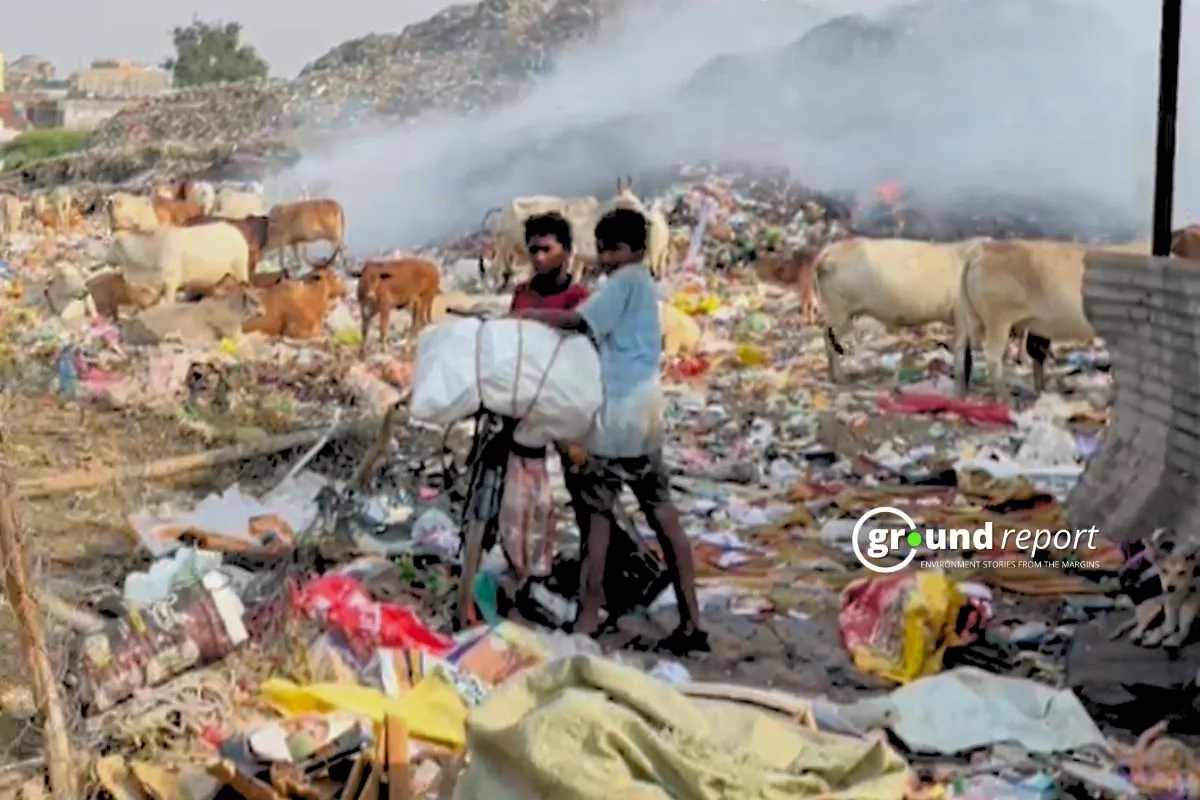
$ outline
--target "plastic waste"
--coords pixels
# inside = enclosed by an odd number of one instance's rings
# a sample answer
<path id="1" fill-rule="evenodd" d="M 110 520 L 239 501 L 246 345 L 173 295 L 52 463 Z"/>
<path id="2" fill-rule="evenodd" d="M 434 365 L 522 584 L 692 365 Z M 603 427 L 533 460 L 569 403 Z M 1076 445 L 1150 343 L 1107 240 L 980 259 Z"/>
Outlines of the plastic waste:
<path id="1" fill-rule="evenodd" d="M 155 560 L 147 571 L 130 573 L 126 576 L 122 598 L 131 605 L 142 606 L 165 599 L 172 591 L 200 582 L 206 574 L 220 567 L 222 562 L 222 554 L 186 547 L 173 552 L 172 556 Z"/>
<path id="2" fill-rule="evenodd" d="M 78 389 L 78 374 L 75 357 L 75 351 L 73 347 L 66 347 L 60 353 L 56 361 L 57 387 L 58 393 L 62 396 L 70 398 L 76 397 Z"/>
<path id="3" fill-rule="evenodd" d="M 324 624 L 339 630 L 357 651 L 364 652 L 381 646 L 391 648 L 416 647 L 439 657 L 452 649 L 453 641 L 432 630 L 422 622 L 412 610 L 394 603 L 375 602 L 357 580 L 348 576 L 328 573 L 308 584 L 296 593 L 295 601 L 296 607 Z"/>
<path id="4" fill-rule="evenodd" d="M 387 715 L 403 719 L 412 737 L 460 749 L 465 743 L 466 707 L 453 685 L 441 674 L 431 673 L 422 679 L 400 699 L 395 699 L 374 688 L 349 684 L 320 683 L 300 685 L 281 679 L 269 679 L 261 688 L 264 697 L 281 715 L 290 716 L 314 713 L 347 712 L 370 718 L 378 731 Z"/>
<path id="5" fill-rule="evenodd" d="M 994 775 L 980 775 L 969 778 L 955 786 L 950 796 L 964 800 L 1051 800 L 1057 796 L 1055 780 L 1044 773 L 1039 773 L 1021 782 L 1008 781 Z"/>
<path id="6" fill-rule="evenodd" d="M 159 684 L 191 669 L 220 660 L 249 638 L 243 619 L 244 606 L 232 589 L 229 579 L 218 572 L 209 572 L 199 584 L 174 591 L 167 599 L 150 604 L 144 608 L 129 608 L 125 615 L 104 625 L 101 629 L 81 636 L 76 645 L 77 652 L 72 659 L 68 683 L 73 686 L 85 715 L 105 711 L 133 696 L 138 690 Z"/>

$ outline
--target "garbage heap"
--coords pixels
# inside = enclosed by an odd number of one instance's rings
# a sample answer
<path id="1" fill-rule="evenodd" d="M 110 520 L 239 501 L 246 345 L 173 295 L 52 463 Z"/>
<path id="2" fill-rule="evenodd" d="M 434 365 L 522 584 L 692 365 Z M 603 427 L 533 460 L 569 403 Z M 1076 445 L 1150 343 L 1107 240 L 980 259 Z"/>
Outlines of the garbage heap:
<path id="1" fill-rule="evenodd" d="M 580 536 L 557 473 L 553 479 L 561 571 L 526 596 L 508 591 L 506 559 L 491 547 L 475 584 L 471 624 L 455 633 L 466 442 L 450 438 L 457 469 L 447 468 L 439 435 L 401 424 L 384 436 L 377 470 L 296 451 L 264 481 L 246 470 L 202 499 L 183 483 L 155 504 L 121 505 L 121 528 L 136 535 L 138 557 L 115 587 L 107 560 L 102 592 L 61 589 L 78 623 L 63 683 L 78 719 L 78 752 L 94 755 L 93 777 L 113 797 L 211 797 L 226 788 L 245 797 L 412 797 L 502 798 L 619 796 L 710 797 L 1044 798 L 1091 793 L 1159 795 L 1200 775 L 1192 759 L 1175 766 L 1171 739 L 1143 753 L 1111 735 L 1115 683 L 1174 687 L 1194 680 L 1196 649 L 1180 660 L 1110 633 L 1131 611 L 1119 607 L 1142 585 L 1145 557 L 1096 535 L 1052 544 L 1036 555 L 985 541 L 949 563 L 931 549 L 922 568 L 880 575 L 853 554 L 855 518 L 878 506 L 901 508 L 924 527 L 1063 530 L 1063 498 L 1098 450 L 1112 393 L 1107 354 L 1096 345 L 1060 346 L 1050 372 L 1050 391 L 1031 406 L 952 396 L 949 331 L 892 332 L 863 321 L 844 360 L 847 383 L 829 383 L 820 327 L 796 324 L 794 286 L 767 286 L 747 268 L 779 251 L 830 236 L 841 213 L 777 173 L 720 174 L 701 169 L 662 198 L 680 235 L 705 218 L 692 255 L 663 285 L 674 319 L 693 319 L 697 335 L 666 364 L 665 457 L 676 505 L 696 552 L 701 612 L 714 642 L 710 653 L 678 655 L 652 648 L 673 622 L 675 598 L 668 588 L 596 644 L 534 619 L 575 594 L 556 578 L 577 571 Z M 72 406 L 46 395 L 55 390 L 88 408 L 71 425 L 99 419 L 116 439 L 128 440 L 139 397 L 118 406 L 123 378 L 211 423 L 277 402 L 298 413 L 335 408 L 340 390 L 359 389 L 354 405 L 379 411 L 398 400 L 370 401 L 381 381 L 410 390 L 414 372 L 404 360 L 340 357 L 358 320 L 331 313 L 328 341 L 256 357 L 249 342 L 211 344 L 221 354 L 192 386 L 193 355 L 166 344 L 158 368 L 105 359 L 104 331 L 81 320 L 72 337 L 46 323 L 20 279 L 47 264 L 77 258 L 61 240 L 55 251 L 14 251 L 2 307 L 24 326 L 0 360 L 13 375 L 42 377 L 35 414 Z M 106 492 L 73 494 L 69 514 L 30 508 L 37 545 L 87 536 L 80 511 Z M 46 442 L 5 407 L 11 469 L 46 471 Z M 213 383 L 228 385 L 229 411 L 206 399 Z M 353 364 L 354 377 L 319 371 L 329 361 Z M 64 343 L 82 363 L 61 372 Z M 48 535 L 53 518 L 71 527 L 61 537 Z M 1136 703 L 1154 722 L 1163 705 Z M 7 713 L 37 714 L 31 699 Z M 1017 366 L 1013 378 L 1028 387 L 1028 367 Z M 616 512 L 635 529 L 635 507 Z"/>
<path id="2" fill-rule="evenodd" d="M 375 34 L 343 43 L 304 68 L 295 80 L 259 82 L 189 89 L 145 101 L 118 114 L 97 129 L 85 153 L 31 170 L 30 178 L 39 185 L 66 180 L 119 181 L 160 160 L 169 158 L 185 169 L 200 168 L 235 151 L 270 155 L 292 148 L 300 131 L 335 133 L 367 118 L 403 120 L 429 111 L 467 112 L 513 99 L 530 78 L 551 68 L 559 52 L 593 33 L 613 14 L 621 0 L 485 0 L 476 4 L 454 5 L 396 34 Z"/>

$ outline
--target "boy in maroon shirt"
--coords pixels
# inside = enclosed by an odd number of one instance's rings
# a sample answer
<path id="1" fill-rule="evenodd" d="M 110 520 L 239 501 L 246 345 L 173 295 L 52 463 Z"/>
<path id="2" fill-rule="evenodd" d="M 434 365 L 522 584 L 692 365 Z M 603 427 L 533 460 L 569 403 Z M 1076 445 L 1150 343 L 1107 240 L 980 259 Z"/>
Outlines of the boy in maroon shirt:
<path id="1" fill-rule="evenodd" d="M 532 577 L 543 577 L 549 574 L 555 553 L 556 541 L 552 489 L 547 470 L 545 448 L 529 448 L 513 443 L 507 468 L 499 520 L 499 536 L 505 555 L 514 571 L 519 585 Z M 567 268 L 573 243 L 569 222 L 559 214 L 551 213 L 529 218 L 525 223 L 525 239 L 534 274 L 530 280 L 517 286 L 513 294 L 510 312 L 531 309 L 573 310 L 588 298 L 588 289 L 573 281 Z M 578 476 L 562 451 L 564 479 L 579 521 L 589 518 L 578 500 Z"/>
<path id="2" fill-rule="evenodd" d="M 534 308 L 572 310 L 586 300 L 589 293 L 583 285 L 574 283 L 567 268 L 573 244 L 569 222 L 559 214 L 551 213 L 529 218 L 525 223 L 525 239 L 534 273 L 530 280 L 517 286 L 514 291 L 510 312 Z"/>

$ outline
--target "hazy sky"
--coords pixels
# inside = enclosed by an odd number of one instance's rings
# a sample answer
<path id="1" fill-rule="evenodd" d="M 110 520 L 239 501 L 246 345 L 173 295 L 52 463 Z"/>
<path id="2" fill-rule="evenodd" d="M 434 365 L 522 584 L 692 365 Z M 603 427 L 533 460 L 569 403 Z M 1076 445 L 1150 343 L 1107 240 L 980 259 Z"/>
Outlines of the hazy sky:
<path id="1" fill-rule="evenodd" d="M 33 54 L 52 60 L 63 77 L 96 57 L 127 57 L 156 65 L 171 54 L 170 29 L 188 23 L 197 12 L 206 20 L 238 21 L 244 25 L 244 36 L 270 63 L 273 75 L 291 77 L 304 65 L 339 43 L 372 32 L 395 32 L 412 22 L 419 21 L 452 3 L 445 0 L 401 0 L 389 3 L 372 0 L 296 0 L 286 3 L 259 3 L 230 0 L 110 0 L 60 0 L 28 3 L 12 0 L 0 15 L 0 49 L 9 61 L 23 54 Z"/>

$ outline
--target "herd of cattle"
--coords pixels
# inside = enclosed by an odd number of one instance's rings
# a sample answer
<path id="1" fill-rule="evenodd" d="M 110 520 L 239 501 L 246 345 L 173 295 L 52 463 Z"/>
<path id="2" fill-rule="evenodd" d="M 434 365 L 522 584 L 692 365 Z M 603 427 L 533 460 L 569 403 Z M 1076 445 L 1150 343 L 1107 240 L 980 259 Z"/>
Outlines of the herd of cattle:
<path id="1" fill-rule="evenodd" d="M 308 199 L 266 207 L 262 193 L 186 180 L 152 187 L 146 195 L 118 192 L 78 208 L 69 189 L 56 189 L 27 200 L 0 195 L 0 231 L 12 232 L 34 225 L 51 232 L 70 230 L 86 216 L 105 214 L 113 234 L 108 269 L 88 277 L 60 267 L 58 299 L 83 300 L 90 312 L 117 320 L 123 307 L 136 309 L 137 330 L 148 331 L 147 342 L 177 332 L 224 336 L 243 331 L 297 339 L 320 336 L 328 314 L 346 290 L 333 264 L 345 258 L 345 214 L 335 199 Z M 907 328 L 943 323 L 955 326 L 955 369 L 959 394 L 967 392 L 974 344 L 981 349 L 995 391 L 1007 392 L 1002 361 L 1014 336 L 1032 360 L 1035 392 L 1045 387 L 1044 365 L 1051 341 L 1088 341 L 1096 336 L 1083 307 L 1083 278 L 1089 246 L 1072 242 L 978 238 L 954 243 L 848 237 L 816 247 L 758 254 L 758 276 L 796 290 L 804 322 L 812 324 L 820 308 L 830 377 L 840 382 L 839 356 L 855 319 L 866 315 L 889 326 Z M 479 260 L 481 272 L 506 284 L 528 259 L 522 233 L 525 218 L 555 211 L 571 222 L 575 241 L 572 268 L 578 275 L 595 257 L 594 225 L 603 209 L 597 198 L 521 197 L 485 215 L 490 240 Z M 387 346 L 391 311 L 407 308 L 412 316 L 411 336 L 431 321 L 441 290 L 441 267 L 425 258 L 399 255 L 370 259 L 356 272 L 364 351 L 370 324 L 378 318 L 383 348 Z M 626 178 L 608 205 L 639 209 L 649 220 L 647 264 L 660 279 L 681 256 L 688 234 L 674 237 L 662 210 L 645 206 Z M 303 277 L 257 269 L 266 255 L 278 251 L 302 266 L 301 246 L 325 241 L 334 247 L 328 259 L 313 263 Z M 664 304 L 664 325 L 674 353 L 697 344 L 699 328 Z M 1200 258 L 1200 228 L 1185 228 L 1174 235 L 1172 253 L 1183 258 Z M 1148 242 L 1104 248 L 1132 254 L 1148 254 Z M 730 234 L 715 222 L 703 234 L 716 239 Z M 200 301 L 177 305 L 179 291 Z"/>
<path id="2" fill-rule="evenodd" d="M 85 311 L 117 321 L 126 307 L 137 314 L 127 329 L 130 343 L 147 343 L 175 336 L 186 340 L 253 332 L 289 338 L 309 338 L 321 335 L 327 315 L 346 289 L 333 264 L 345 258 L 345 215 L 339 202 L 322 198 L 276 204 L 267 210 L 262 193 L 186 180 L 153 186 L 145 195 L 119 191 L 79 208 L 69 190 L 62 188 L 25 200 L 7 194 L 0 201 L 2 230 L 10 233 L 37 226 L 47 234 L 72 231 L 85 216 L 104 215 L 113 234 L 108 253 L 108 268 L 87 276 L 71 265 L 60 265 L 45 294 L 48 303 L 55 312 L 73 301 L 82 301 Z M 393 308 L 411 306 L 415 321 L 424 320 L 439 289 L 440 268 L 426 260 L 412 257 L 376 259 L 365 263 L 357 288 L 362 309 L 364 350 L 368 324 L 378 315 L 386 348 L 388 315 Z M 329 258 L 316 263 L 303 259 L 311 269 L 304 277 L 292 278 L 287 271 L 259 271 L 263 257 L 275 251 L 288 255 L 301 267 L 301 246 L 326 241 L 334 248 Z M 180 291 L 199 301 L 176 305 Z"/>
<path id="3" fill-rule="evenodd" d="M 441 290 L 440 266 L 416 255 L 372 258 L 355 271 L 345 258 L 345 214 L 339 202 L 325 197 L 266 206 L 262 193 L 185 180 L 151 186 L 145 193 L 117 192 L 83 204 L 65 187 L 24 199 L 11 195 L 0 196 L 0 233 L 39 229 L 47 235 L 75 230 L 86 217 L 103 217 L 112 233 L 106 267 L 88 276 L 73 266 L 61 265 L 46 294 L 47 304 L 55 311 L 72 302 L 81 303 L 81 310 L 118 321 L 125 308 L 136 314 L 125 330 L 128 343 L 151 343 L 175 336 L 184 340 L 219 337 L 240 331 L 292 338 L 318 337 L 331 310 L 346 290 L 333 266 L 339 261 L 357 280 L 364 350 L 370 325 L 377 319 L 384 348 L 387 344 L 392 310 L 409 309 L 413 335 L 432 320 Z M 488 276 L 510 281 L 519 263 L 529 261 L 524 249 L 523 222 L 534 214 L 556 211 L 566 214 L 579 233 L 579 267 L 596 251 L 591 231 L 602 207 L 594 198 L 572 202 L 549 197 L 527 197 L 513 200 L 492 225 Z M 650 218 L 650 258 L 660 276 L 667 264 L 669 227 L 661 211 L 647 209 L 627 181 L 620 182 L 611 206 L 635 207 Z M 301 256 L 301 246 L 324 241 L 334 248 L 328 258 L 315 263 Z M 264 256 L 279 251 L 283 271 L 259 271 Z M 290 253 L 296 266 L 311 268 L 303 277 L 290 276 L 283 257 Z M 181 292 L 197 302 L 176 303 Z"/>

